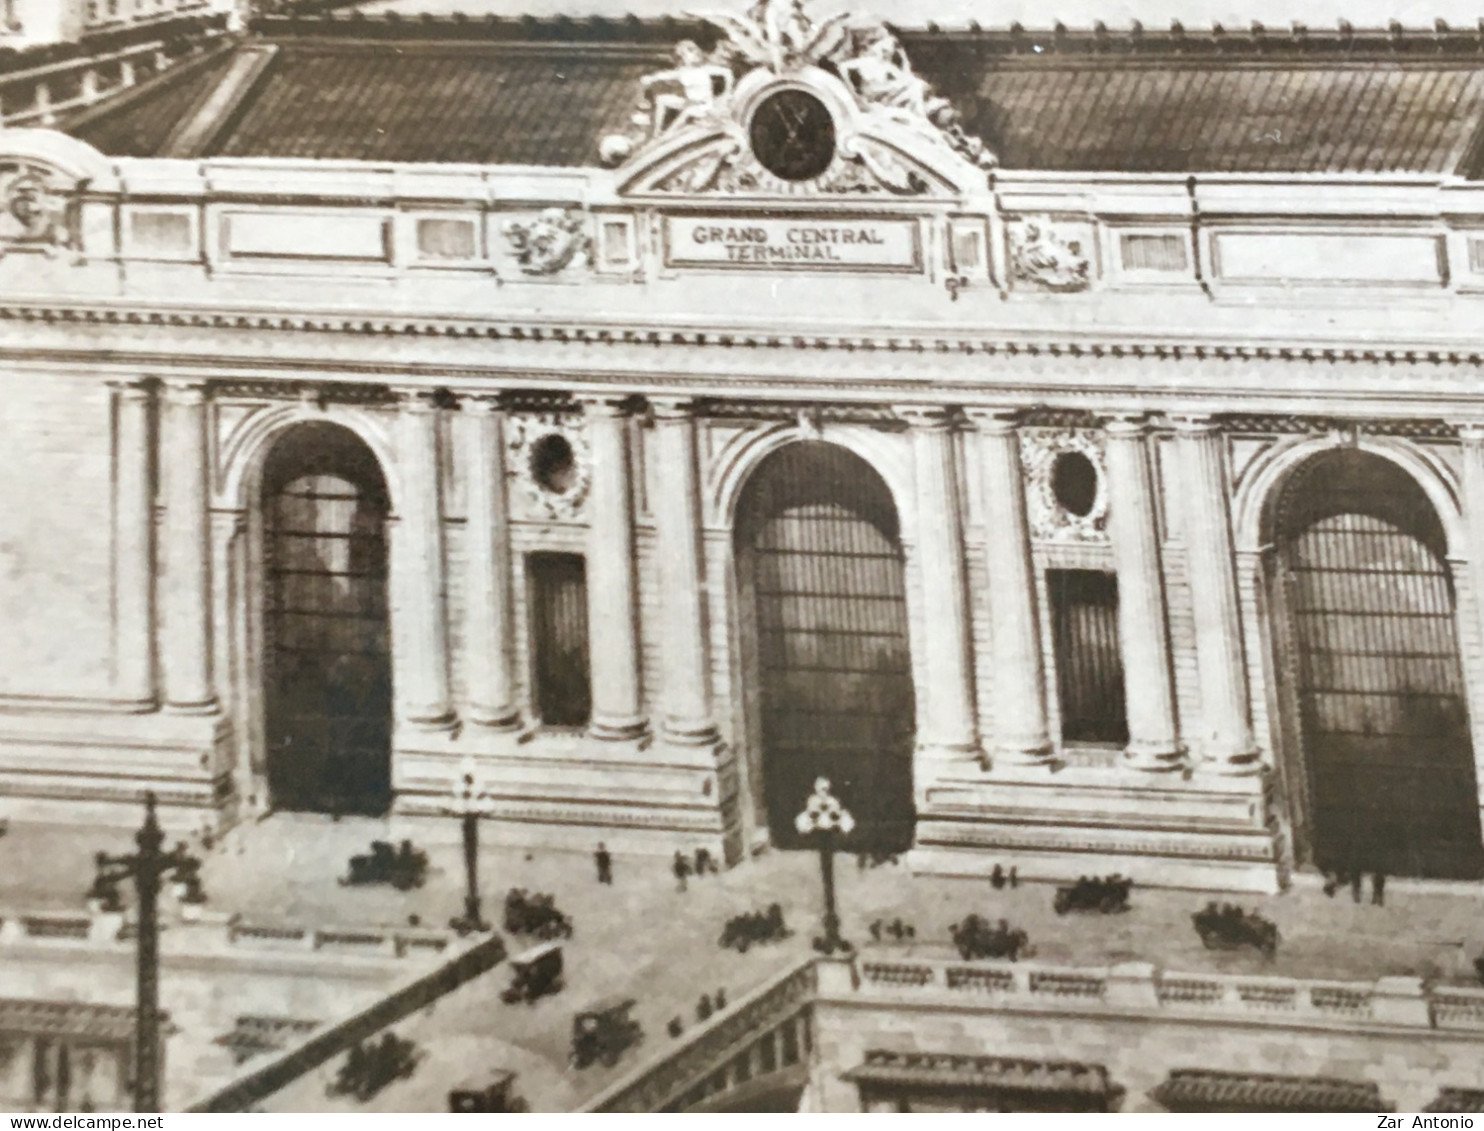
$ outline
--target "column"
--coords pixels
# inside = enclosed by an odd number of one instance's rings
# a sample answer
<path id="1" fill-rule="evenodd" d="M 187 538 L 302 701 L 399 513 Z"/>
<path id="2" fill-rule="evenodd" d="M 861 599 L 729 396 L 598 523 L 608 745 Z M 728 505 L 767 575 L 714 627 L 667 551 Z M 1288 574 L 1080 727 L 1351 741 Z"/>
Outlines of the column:
<path id="1" fill-rule="evenodd" d="M 719 737 L 712 715 L 707 605 L 700 523 L 700 491 L 695 418 L 688 400 L 651 400 L 655 423 L 653 452 L 657 464 L 655 511 L 657 527 L 663 625 L 664 700 L 664 734 L 667 742 L 684 746 L 712 745 Z"/>
<path id="2" fill-rule="evenodd" d="M 115 695 L 123 701 L 149 706 L 158 703 L 155 654 L 154 501 L 151 431 L 152 391 L 142 383 L 120 382 L 113 384 L 116 403 L 114 553 L 115 612 L 113 658 Z"/>
<path id="3" fill-rule="evenodd" d="M 993 409 L 969 409 L 969 415 L 979 432 L 984 511 L 984 532 L 988 579 L 988 600 L 991 616 L 991 658 L 995 716 L 994 756 L 1010 764 L 1042 764 L 1052 759 L 1054 748 L 1048 733 L 1044 658 L 1041 641 L 1036 580 L 1025 508 L 1024 482 L 1016 413 Z"/>
<path id="4" fill-rule="evenodd" d="M 914 454 L 916 489 L 916 547 L 923 598 L 924 630 L 920 639 L 924 650 L 921 667 L 927 682 L 919 691 L 918 730 L 920 743 L 930 749 L 959 753 L 978 753 L 978 741 L 961 506 L 955 448 L 949 412 L 937 407 L 898 407 L 895 413 L 910 423 Z"/>
<path id="5" fill-rule="evenodd" d="M 445 588 L 438 425 L 440 412 L 431 393 L 409 390 L 400 396 L 400 468 L 403 491 L 398 507 L 392 568 L 402 609 L 396 625 L 397 675 L 402 685 L 398 696 L 405 721 L 422 726 L 443 727 L 452 721 L 448 675 Z"/>
<path id="6" fill-rule="evenodd" d="M 1462 448 L 1462 473 L 1463 509 L 1467 527 L 1470 579 L 1474 601 L 1480 619 L 1479 632 L 1484 640 L 1484 420 L 1474 420 L 1458 424 L 1458 433 Z"/>
<path id="7" fill-rule="evenodd" d="M 1118 581 L 1118 621 L 1124 671 L 1129 744 L 1125 752 L 1129 765 L 1154 771 L 1178 768 L 1184 758 L 1177 731 L 1153 479 L 1148 449 L 1146 424 L 1140 419 L 1121 417 L 1106 422 L 1106 455 L 1110 502 L 1109 528 Z"/>
<path id="8" fill-rule="evenodd" d="M 641 699 L 633 495 L 629 446 L 629 418 L 623 398 L 592 398 L 584 401 L 592 463 L 592 486 L 589 494 L 587 572 L 592 703 L 590 734 L 600 740 L 636 739 L 647 729 Z"/>
<path id="9" fill-rule="evenodd" d="M 205 386 L 200 382 L 165 380 L 160 444 L 165 510 L 163 541 L 164 586 L 162 592 L 164 669 L 166 701 L 175 710 L 207 712 L 215 708 L 212 664 L 208 488 L 207 412 Z"/>
<path id="10" fill-rule="evenodd" d="M 468 450 L 466 483 L 467 521 L 465 616 L 465 651 L 470 719 L 477 724 L 506 730 L 518 728 L 520 721 L 514 678 L 513 612 L 511 606 L 511 561 L 507 498 L 503 457 L 503 408 L 497 396 L 471 398 L 464 402 Z"/>
<path id="11" fill-rule="evenodd" d="M 1258 753 L 1253 739 L 1227 476 L 1222 437 L 1214 422 L 1205 417 L 1183 417 L 1175 419 L 1183 511 L 1183 532 L 1194 621 L 1201 706 L 1201 754 L 1221 772 L 1233 774 L 1254 773 L 1258 767 Z"/>

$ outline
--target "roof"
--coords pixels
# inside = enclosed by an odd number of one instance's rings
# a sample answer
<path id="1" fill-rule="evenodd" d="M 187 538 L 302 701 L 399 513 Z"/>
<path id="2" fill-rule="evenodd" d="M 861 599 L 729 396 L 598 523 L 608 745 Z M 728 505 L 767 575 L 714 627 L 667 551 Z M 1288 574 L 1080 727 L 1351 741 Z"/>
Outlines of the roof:
<path id="1" fill-rule="evenodd" d="M 1182 1069 L 1176 1069 L 1150 1094 L 1169 1111 L 1180 1111 L 1300 1113 L 1343 1112 L 1369 1113 L 1395 1110 L 1392 1105 L 1384 1104 L 1376 1083 L 1324 1077 L 1308 1077 Z"/>
<path id="2" fill-rule="evenodd" d="M 1072 1062 L 1057 1062 L 955 1054 L 899 1053 L 871 1049 L 861 1065 L 842 1074 L 844 1079 L 857 1083 L 928 1088 L 950 1087 L 986 1091 L 990 1090 L 1065 1094 L 1072 1093 L 1103 1097 L 1114 1091 L 1104 1066 Z"/>
<path id="3" fill-rule="evenodd" d="M 968 131 L 983 138 L 1005 168 L 1090 173 L 1410 173 L 1481 175 L 1484 156 L 1478 137 L 1484 116 L 1484 55 L 1479 34 L 1332 33 L 1328 36 L 1225 35 L 1066 33 L 1048 36 L 968 30 L 899 32 L 915 70 L 956 106 Z M 236 50 L 271 55 L 265 66 L 243 68 L 215 58 L 94 107 L 68 128 L 112 156 L 224 156 L 579 166 L 598 165 L 598 141 L 628 124 L 642 75 L 667 67 L 679 38 L 715 39 L 705 26 L 677 21 L 356 19 L 264 21 Z M 173 128 L 186 117 L 205 114 L 197 128 Z M 231 82 L 241 90 L 211 92 Z"/>
<path id="4" fill-rule="evenodd" d="M 1429 1113 L 1448 1113 L 1452 1114 L 1477 1113 L 1484 1113 L 1484 1089 L 1444 1087 L 1440 1089 L 1438 1095 L 1423 1110 Z"/>

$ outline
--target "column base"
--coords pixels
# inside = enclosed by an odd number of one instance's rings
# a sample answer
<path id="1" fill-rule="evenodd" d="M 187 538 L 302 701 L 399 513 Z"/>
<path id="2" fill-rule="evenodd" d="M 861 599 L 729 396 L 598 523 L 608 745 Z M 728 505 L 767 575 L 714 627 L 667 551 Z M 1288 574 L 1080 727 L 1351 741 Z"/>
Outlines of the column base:
<path id="1" fill-rule="evenodd" d="M 1161 742 L 1135 742 L 1128 745 L 1123 752 L 1123 764 L 1127 767 L 1145 772 L 1158 773 L 1181 771 L 1188 768 L 1186 748 L 1178 743 L 1172 744 Z"/>
<path id="2" fill-rule="evenodd" d="M 417 730 L 429 732 L 450 731 L 456 728 L 458 720 L 453 711 L 447 708 L 434 708 L 423 710 L 404 710 L 398 724 Z"/>
<path id="3" fill-rule="evenodd" d="M 987 764 L 1023 767 L 1054 766 L 1058 761 L 1056 749 L 1051 743 L 1022 743 L 1010 742 L 995 746 L 986 758 Z"/>
<path id="4" fill-rule="evenodd" d="M 1198 771 L 1204 774 L 1214 774 L 1226 777 L 1240 777 L 1260 774 L 1262 767 L 1261 750 L 1255 749 L 1238 753 L 1207 755 L 1197 766 Z"/>
<path id="5" fill-rule="evenodd" d="M 664 745 L 675 747 L 704 747 L 716 745 L 720 740 L 718 729 L 714 724 L 708 721 L 699 722 L 666 720 L 661 729 L 661 740 Z"/>
<path id="6" fill-rule="evenodd" d="M 199 716 L 205 716 L 219 713 L 219 701 L 213 697 L 204 700 L 179 702 L 169 701 L 165 702 L 165 710 L 172 714 Z"/>
<path id="7" fill-rule="evenodd" d="M 586 734 L 588 738 L 602 742 L 628 742 L 648 737 L 648 719 L 641 716 L 625 719 L 595 719 L 590 722 Z"/>
<path id="8" fill-rule="evenodd" d="M 519 708 L 492 708 L 475 705 L 471 705 L 466 715 L 467 721 L 475 726 L 501 732 L 514 732 L 523 729 L 523 722 Z"/>

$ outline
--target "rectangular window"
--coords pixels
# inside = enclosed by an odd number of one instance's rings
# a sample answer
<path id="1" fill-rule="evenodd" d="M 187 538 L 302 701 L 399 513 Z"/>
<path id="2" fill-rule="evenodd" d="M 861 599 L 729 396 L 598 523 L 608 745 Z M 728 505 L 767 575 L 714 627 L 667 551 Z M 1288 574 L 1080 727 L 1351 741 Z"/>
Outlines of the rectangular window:
<path id="1" fill-rule="evenodd" d="M 591 703 L 585 560 L 580 554 L 538 553 L 527 557 L 531 613 L 530 622 L 534 651 L 536 707 L 544 725 L 584 727 L 589 719 Z"/>
<path id="2" fill-rule="evenodd" d="M 1124 234 L 1121 238 L 1121 256 L 1123 268 L 1130 271 L 1180 272 L 1188 269 L 1185 237 L 1181 235 L 1135 234 Z"/>
<path id="3" fill-rule="evenodd" d="M 1118 630 L 1118 591 L 1116 574 L 1085 570 L 1048 570 L 1046 576 L 1053 623 L 1055 657 L 1063 742 L 1127 743 L 1128 739 L 1123 671 Z"/>

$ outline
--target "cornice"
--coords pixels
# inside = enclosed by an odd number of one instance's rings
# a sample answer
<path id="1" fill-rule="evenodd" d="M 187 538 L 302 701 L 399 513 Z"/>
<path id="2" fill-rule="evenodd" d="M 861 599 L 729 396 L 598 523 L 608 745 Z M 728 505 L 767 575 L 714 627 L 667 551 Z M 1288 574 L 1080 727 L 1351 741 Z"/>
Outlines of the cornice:
<path id="1" fill-rule="evenodd" d="M 1329 365 L 1484 367 L 1484 349 L 1378 347 L 1149 339 L 1130 336 L 1102 338 L 1020 334 L 975 335 L 951 329 L 936 333 L 920 327 L 897 333 L 807 333 L 727 329 L 657 328 L 649 324 L 570 319 L 523 320 L 269 312 L 245 310 L 198 310 L 12 302 L 0 304 L 0 321 L 51 325 L 138 326 L 350 335 L 368 338 L 437 338 L 592 346 L 670 346 L 738 351 L 791 349 L 801 351 L 902 354 L 956 354 L 995 357 L 1122 359 L 1168 362 L 1230 362 L 1273 361 Z"/>

